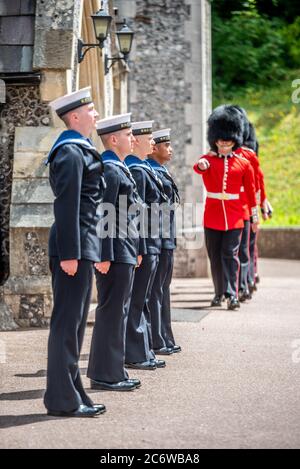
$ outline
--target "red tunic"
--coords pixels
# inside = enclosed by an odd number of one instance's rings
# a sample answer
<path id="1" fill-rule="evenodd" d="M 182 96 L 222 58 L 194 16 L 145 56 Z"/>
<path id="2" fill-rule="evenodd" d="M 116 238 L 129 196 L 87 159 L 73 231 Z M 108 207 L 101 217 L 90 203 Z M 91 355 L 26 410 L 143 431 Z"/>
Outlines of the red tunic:
<path id="1" fill-rule="evenodd" d="M 260 166 L 259 168 L 259 172 L 260 190 L 260 197 L 259 204 L 262 208 L 264 202 L 267 198 L 266 191 L 265 192 L 264 174 Z"/>
<path id="2" fill-rule="evenodd" d="M 259 175 L 260 169 L 259 162 L 258 158 L 256 154 L 252 149 L 245 147 L 240 147 L 234 152 L 247 159 L 251 164 L 254 172 L 254 176 L 256 193 L 256 200 L 258 204 L 260 190 L 260 173 Z M 250 216 L 251 208 L 249 202 L 249 196 L 246 192 L 244 186 L 241 189 L 241 198 L 243 206 L 244 220 L 249 220 Z"/>
<path id="3" fill-rule="evenodd" d="M 209 162 L 210 166 L 207 170 L 203 171 L 200 170 L 197 162 L 194 166 L 194 171 L 202 176 L 207 193 L 204 215 L 204 227 L 224 231 L 244 227 L 244 216 L 242 204 L 240 197 L 241 186 L 244 186 L 248 196 L 251 209 L 251 214 L 256 214 L 256 201 L 254 177 L 254 172 L 250 163 L 244 158 L 233 153 L 232 157 L 220 157 L 215 154 L 204 155 L 200 158 L 204 158 Z"/>

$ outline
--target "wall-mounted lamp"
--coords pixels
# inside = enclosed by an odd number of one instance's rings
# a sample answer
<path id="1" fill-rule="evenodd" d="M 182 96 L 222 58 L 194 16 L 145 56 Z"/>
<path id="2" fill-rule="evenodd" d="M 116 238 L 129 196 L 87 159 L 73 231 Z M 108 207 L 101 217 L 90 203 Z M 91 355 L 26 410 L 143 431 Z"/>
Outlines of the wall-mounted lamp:
<path id="1" fill-rule="evenodd" d="M 86 44 L 80 39 L 78 39 L 78 63 L 82 62 L 87 52 L 91 49 L 97 47 L 103 49 L 105 40 L 107 39 L 109 33 L 112 20 L 112 17 L 101 8 L 97 13 L 91 16 L 94 25 L 95 35 L 98 42 L 97 44 Z M 123 26 L 120 30 L 116 31 L 116 35 L 118 40 L 118 47 L 122 56 L 119 55 L 115 57 L 108 57 L 106 53 L 104 58 L 105 74 L 107 74 L 114 63 L 121 60 L 127 62 L 132 46 L 134 32 L 127 26 L 125 18 L 123 22 L 118 22 L 115 24 Z"/>
<path id="2" fill-rule="evenodd" d="M 100 9 L 97 13 L 91 16 L 94 25 L 95 35 L 98 42 L 97 44 L 89 44 L 83 43 L 82 39 L 78 39 L 78 63 L 82 62 L 87 52 L 91 49 L 97 47 L 101 49 L 104 47 L 104 41 L 106 40 L 109 33 L 112 18 L 110 15 L 106 14 L 104 10 Z M 88 48 L 84 51 L 83 50 L 84 48 Z"/>
<path id="3" fill-rule="evenodd" d="M 122 29 L 121 29 L 115 33 L 118 39 L 118 44 L 120 52 L 123 56 L 109 57 L 105 54 L 105 74 L 107 74 L 114 63 L 117 61 L 123 60 L 127 62 L 132 46 L 133 39 L 135 34 L 127 25 L 125 20 L 124 20 Z M 109 66 L 109 61 L 111 63 Z"/>

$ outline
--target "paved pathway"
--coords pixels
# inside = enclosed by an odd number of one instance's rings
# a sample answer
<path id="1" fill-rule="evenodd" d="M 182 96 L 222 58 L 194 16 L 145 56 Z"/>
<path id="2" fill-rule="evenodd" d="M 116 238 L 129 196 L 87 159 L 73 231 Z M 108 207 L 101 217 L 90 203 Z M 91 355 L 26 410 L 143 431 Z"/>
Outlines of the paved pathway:
<path id="1" fill-rule="evenodd" d="M 174 329 L 178 342 L 183 348 L 183 352 L 167 358 L 167 368 L 155 371 L 130 373 L 142 380 L 142 387 L 130 393 L 93 392 L 94 401 L 107 404 L 107 413 L 96 419 L 60 419 L 45 416 L 42 399 L 45 382 L 47 330 L 34 330 L 0 333 L 0 363 L 0 386 L 0 447 L 5 448 L 247 448 L 297 448 L 300 444 L 300 261 L 261 261 L 260 268 L 262 281 L 254 299 L 237 311 L 231 312 L 223 308 L 212 310 L 207 307 L 212 294 L 210 280 L 175 280 L 173 285 Z M 92 327 L 87 330 L 81 363 L 83 373 L 86 367 Z M 84 385 L 89 386 L 87 378 Z"/>

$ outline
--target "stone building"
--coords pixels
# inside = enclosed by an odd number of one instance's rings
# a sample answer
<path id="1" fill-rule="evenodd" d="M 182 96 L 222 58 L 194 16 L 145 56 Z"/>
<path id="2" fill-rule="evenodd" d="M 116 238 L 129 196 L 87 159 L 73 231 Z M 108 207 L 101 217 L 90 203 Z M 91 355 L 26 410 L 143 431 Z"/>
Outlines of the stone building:
<path id="1" fill-rule="evenodd" d="M 177 180 L 182 196 L 183 202 L 193 204 L 196 211 L 192 220 L 185 223 L 184 232 L 178 240 L 179 246 L 176 252 L 175 265 L 175 276 L 180 277 L 207 276 L 208 268 L 206 254 L 203 244 L 203 231 L 195 235 L 194 228 L 200 229 L 202 214 L 202 207 L 196 207 L 196 203 L 203 202 L 203 189 L 198 176 L 191 169 L 197 157 L 206 150 L 206 121 L 211 109 L 211 9 L 210 2 L 206 0 L 119 0 L 114 2 L 119 6 L 120 15 L 131 19 L 133 28 L 136 32 L 135 48 L 131 56 L 133 61 L 129 78 L 129 108 L 138 119 L 154 119 L 156 126 L 161 128 L 168 127 L 172 128 L 172 143 L 174 150 L 174 159 L 170 165 L 170 170 Z M 190 215 L 186 207 L 185 212 Z"/>
<path id="2" fill-rule="evenodd" d="M 42 326 L 47 325 L 51 311 L 51 293 L 47 254 L 47 237 L 53 218 L 52 209 L 53 197 L 49 187 L 47 170 L 44 160 L 54 140 L 61 131 L 62 122 L 49 112 L 48 102 L 63 94 L 91 84 L 94 100 L 101 117 L 121 112 L 132 111 L 134 120 L 155 119 L 157 126 L 172 127 L 175 156 L 170 168 L 177 179 L 185 202 L 202 201 L 203 195 L 199 180 L 192 175 L 191 164 L 205 148 L 205 123 L 211 105 L 210 50 L 210 3 L 206 0 L 65 0 L 1 0 L 0 5 L 0 221 L 1 243 L 0 329 L 14 328 L 16 324 L 22 326 Z M 119 61 L 105 75 L 103 55 L 116 54 L 115 22 L 102 54 L 99 48 L 90 50 L 80 65 L 77 59 L 77 43 L 80 36 L 85 43 L 96 43 L 91 15 L 100 9 L 100 5 L 117 20 L 125 18 L 137 34 L 130 60 L 130 72 L 124 61 Z M 181 276 L 207 275 L 206 257 L 200 240 L 193 244 L 184 233 L 177 256 L 176 275 Z"/>

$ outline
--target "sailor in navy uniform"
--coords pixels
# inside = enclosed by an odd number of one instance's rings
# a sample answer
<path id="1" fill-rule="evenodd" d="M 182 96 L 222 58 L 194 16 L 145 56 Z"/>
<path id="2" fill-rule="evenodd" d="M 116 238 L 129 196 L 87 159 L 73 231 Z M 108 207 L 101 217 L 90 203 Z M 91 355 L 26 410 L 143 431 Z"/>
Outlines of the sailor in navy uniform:
<path id="1" fill-rule="evenodd" d="M 50 151 L 46 164 L 50 164 L 50 183 L 55 197 L 54 206 L 54 215 L 55 221 L 50 232 L 49 246 L 50 266 L 52 275 L 53 297 L 53 310 L 51 320 L 48 347 L 47 387 L 44 400 L 49 415 L 76 417 L 93 417 L 105 411 L 105 407 L 101 405 L 95 406 L 83 389 L 78 363 L 83 340 L 91 293 L 94 263 L 100 260 L 101 246 L 95 230 L 99 219 L 97 208 L 103 196 L 104 189 L 103 164 L 100 155 L 88 137 L 96 127 L 97 114 L 92 101 L 90 88 L 86 88 L 57 99 L 49 104 L 64 122 L 68 129 L 62 133 Z"/>
<path id="2" fill-rule="evenodd" d="M 89 359 L 87 375 L 91 380 L 92 389 L 119 391 L 129 391 L 134 390 L 141 385 L 139 380 L 129 378 L 124 366 L 125 360 L 125 341 L 126 327 L 135 269 L 141 260 L 138 256 L 139 236 L 135 220 L 138 212 L 130 208 L 137 206 L 139 201 L 135 183 L 124 161 L 125 157 L 132 151 L 133 139 L 131 127 L 131 114 L 124 114 L 97 121 L 97 131 L 102 141 L 106 151 L 102 154 L 107 187 L 104 194 L 103 203 L 102 223 L 98 227 L 99 236 L 103 238 L 102 245 L 101 262 L 96 265 L 96 281 L 98 293 L 98 303 Z"/>
<path id="3" fill-rule="evenodd" d="M 159 262 L 153 285 L 149 304 L 149 308 L 151 312 L 152 337 L 154 350 L 155 354 L 167 355 L 181 351 L 181 347 L 175 343 L 171 322 L 170 287 L 173 272 L 174 256 L 174 251 L 176 248 L 176 226 L 175 211 L 180 202 L 180 198 L 177 185 L 164 164 L 171 160 L 173 153 L 170 136 L 170 129 L 164 129 L 153 133 L 153 138 L 155 143 L 152 153 L 147 160 L 146 160 L 157 173 L 162 181 L 165 192 L 168 198 L 168 204 L 163 211 L 162 238 L 162 248 L 159 257 Z"/>
<path id="4" fill-rule="evenodd" d="M 135 274 L 132 297 L 130 307 L 126 338 L 126 366 L 130 368 L 148 370 L 165 367 L 165 361 L 156 359 L 152 349 L 151 324 L 151 317 L 148 305 L 151 293 L 151 289 L 158 263 L 158 257 L 161 251 L 161 225 L 160 204 L 167 199 L 161 181 L 151 167 L 144 161 L 148 154 L 152 152 L 152 127 L 153 121 L 133 122 L 132 128 L 135 139 L 133 154 L 128 156 L 125 161 L 129 168 L 136 182 L 139 195 L 147 207 L 143 227 L 145 233 L 141 233 L 139 251 L 142 256 L 142 262 Z"/>

